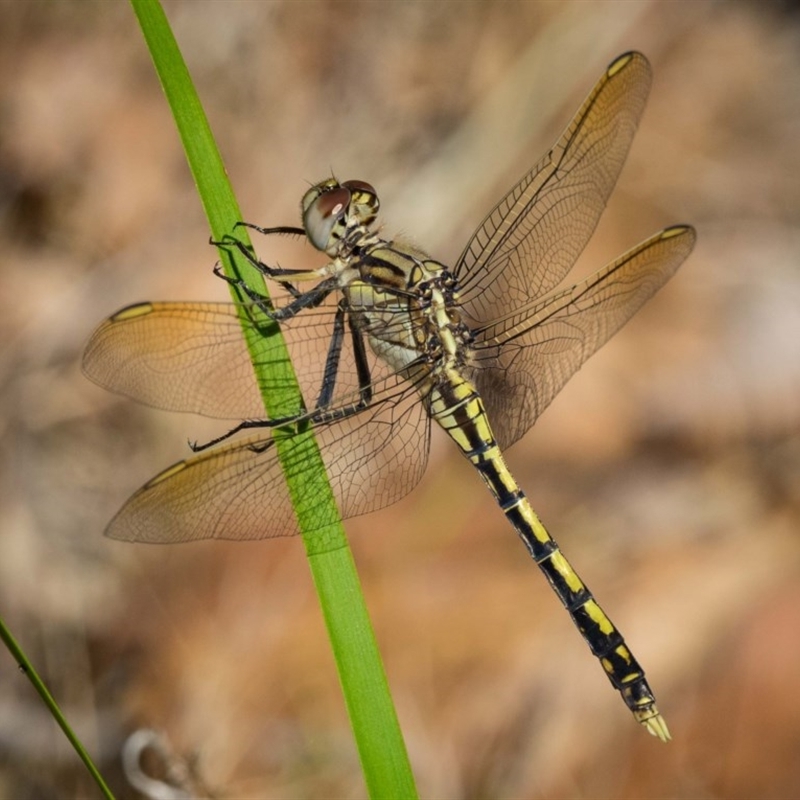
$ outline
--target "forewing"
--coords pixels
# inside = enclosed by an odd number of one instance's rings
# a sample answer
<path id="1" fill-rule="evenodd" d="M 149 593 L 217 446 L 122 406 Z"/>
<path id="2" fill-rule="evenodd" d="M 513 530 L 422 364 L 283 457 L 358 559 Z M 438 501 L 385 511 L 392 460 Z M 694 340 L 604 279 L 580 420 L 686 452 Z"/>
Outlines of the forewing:
<path id="1" fill-rule="evenodd" d="M 150 405 L 168 410 L 192 412 L 222 419 L 258 418 L 264 415 L 264 409 L 235 305 L 228 303 L 177 303 L 142 303 L 125 308 L 102 323 L 93 333 L 84 352 L 83 369 L 87 376 L 102 387 Z"/>
<path id="2" fill-rule="evenodd" d="M 632 51 L 616 59 L 608 68 L 551 151 L 515 185 L 489 214 L 470 240 L 455 267 L 465 311 L 472 321 L 487 321 L 551 290 L 564 278 L 585 246 L 595 228 L 625 160 L 645 104 L 651 83 L 651 67 L 643 55 Z"/>
<path id="3" fill-rule="evenodd" d="M 288 452 L 282 469 L 271 432 L 266 429 L 194 456 L 167 469 L 136 492 L 111 521 L 105 533 L 115 539 L 155 543 L 181 542 L 208 538 L 246 540 L 296 534 L 297 526 L 283 469 L 296 476 L 307 470 L 307 444 L 298 436 L 290 437 Z M 393 396 L 355 416 L 330 424 L 316 425 L 314 431 L 341 514 L 345 518 L 382 508 L 403 497 L 420 479 L 427 463 L 429 422 L 415 389 L 408 383 Z M 318 489 L 311 480 L 299 482 L 302 494 L 296 501 L 314 507 Z M 335 521 L 320 514 L 313 531 Z"/>
<path id="4" fill-rule="evenodd" d="M 581 283 L 513 313 L 509 313 L 476 331 L 475 358 L 471 375 L 484 400 L 495 436 L 502 448 L 509 447 L 525 433 L 564 385 L 586 360 L 632 317 L 635 313 L 675 272 L 692 250 L 696 236 L 691 226 L 674 226 L 653 236 Z"/>
<path id="5" fill-rule="evenodd" d="M 223 419 L 257 419 L 265 417 L 265 411 L 244 337 L 238 306 L 230 303 L 140 303 L 126 308 L 103 322 L 92 335 L 84 353 L 83 370 L 89 378 L 103 387 L 149 405 L 168 410 L 190 412 Z M 321 391 L 326 357 L 331 340 L 338 296 L 333 296 L 320 307 L 307 309 L 281 325 L 307 408 L 313 408 Z M 362 388 L 359 384 L 352 339 L 349 331 L 345 331 L 334 389 L 328 408 L 335 409 L 358 402 Z M 395 392 L 402 381 L 387 365 L 367 351 L 372 395 L 375 400 Z M 264 371 L 267 393 L 276 388 L 270 384 L 269 368 Z M 258 326 L 245 314 L 245 325 L 254 328 Z M 405 323 L 398 313 L 398 325 Z"/>

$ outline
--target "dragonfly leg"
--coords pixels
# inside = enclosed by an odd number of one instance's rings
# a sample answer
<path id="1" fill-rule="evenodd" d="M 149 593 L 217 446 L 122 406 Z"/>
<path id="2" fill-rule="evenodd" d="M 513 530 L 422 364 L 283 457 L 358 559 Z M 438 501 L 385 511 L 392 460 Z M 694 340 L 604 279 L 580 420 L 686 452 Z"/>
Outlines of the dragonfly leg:
<path id="1" fill-rule="evenodd" d="M 332 334 L 326 358 L 322 382 L 315 408 L 325 407 L 330 403 L 335 389 L 336 379 L 338 374 L 344 336 L 344 319 L 345 315 L 344 302 L 340 301 L 335 315 Z"/>
<path id="2" fill-rule="evenodd" d="M 287 278 L 292 277 L 296 280 L 316 280 L 319 276 L 316 271 L 276 267 L 272 267 L 255 258 L 248 248 L 241 241 L 233 239 L 233 242 L 253 266 L 268 278 L 282 283 L 293 295 L 299 296 L 301 292 Z M 245 227 L 265 235 L 283 234 L 305 236 L 306 232 L 304 229 L 292 226 L 280 226 L 267 228 L 241 221 L 236 223 L 236 227 Z"/>
<path id="3" fill-rule="evenodd" d="M 355 414 L 367 407 L 372 399 L 372 391 L 371 376 L 363 334 L 352 322 L 352 318 L 348 316 L 348 323 L 350 329 L 359 384 L 359 399 L 357 403 L 329 412 L 323 416 L 319 416 L 316 421 L 330 421 Z M 334 322 L 334 329 L 327 356 L 320 394 L 314 408 L 322 413 L 329 406 L 332 400 L 339 368 L 339 364 L 344 334 L 345 303 L 341 301 L 338 306 Z"/>
<path id="4" fill-rule="evenodd" d="M 370 404 L 372 400 L 372 377 L 370 371 L 365 342 L 363 333 L 354 325 L 351 318 L 348 318 L 355 357 L 355 362 L 359 383 L 360 404 L 364 407 Z"/>
<path id="5" fill-rule="evenodd" d="M 264 227 L 242 221 L 236 223 L 235 227 L 244 227 L 255 231 L 263 235 L 289 235 L 306 236 L 306 229 L 295 226 L 286 226 Z"/>
<path id="6" fill-rule="evenodd" d="M 302 311 L 319 306 L 331 293 L 339 288 L 336 278 L 329 278 L 322 281 L 308 291 L 297 296 L 287 305 L 272 311 L 268 316 L 277 321 L 285 321 Z M 258 293 L 250 289 L 247 295 L 258 297 Z"/>
<path id="7" fill-rule="evenodd" d="M 307 273 L 303 270 L 294 270 L 272 267 L 256 258 L 250 248 L 239 240 L 231 237 L 229 241 L 220 242 L 211 240 L 211 244 L 220 247 L 235 246 L 240 252 L 255 269 L 268 279 L 280 282 L 294 297 L 298 297 L 303 293 L 291 282 L 285 276 Z M 229 278 L 215 268 L 214 273 L 221 277 L 239 288 L 247 289 L 243 281 Z"/>
<path id="8" fill-rule="evenodd" d="M 214 269 L 215 275 L 240 290 L 270 319 L 278 322 L 288 320 L 304 310 L 319 306 L 331 292 L 337 289 L 338 285 L 335 278 L 327 278 L 308 291 L 301 293 L 293 288 L 293 300 L 286 305 L 279 308 L 273 306 L 270 298 L 253 289 L 242 279 L 231 278 L 223 273 L 218 264 Z"/>
<path id="9" fill-rule="evenodd" d="M 201 444 L 195 442 L 189 441 L 189 446 L 192 452 L 198 453 L 210 448 L 224 441 L 245 430 L 260 428 L 272 428 L 291 424 L 306 418 L 304 414 L 290 417 L 276 419 L 246 420 L 241 422 L 225 433 L 208 441 Z M 252 446 L 258 451 L 258 446 Z"/>
<path id="10" fill-rule="evenodd" d="M 243 421 L 225 433 L 205 443 L 188 442 L 193 452 L 200 452 L 224 441 L 245 430 L 257 428 L 272 428 L 293 424 L 304 423 L 317 424 L 338 421 L 357 414 L 369 406 L 372 400 L 371 375 L 363 335 L 348 317 L 359 383 L 359 401 L 332 410 L 328 408 L 334 393 L 338 373 L 344 335 L 345 306 L 340 302 L 334 321 L 334 326 L 326 360 L 321 389 L 314 409 L 310 412 L 302 412 L 293 416 L 275 419 L 249 420 Z M 258 453 L 263 449 L 263 445 L 253 445 L 253 449 Z"/>

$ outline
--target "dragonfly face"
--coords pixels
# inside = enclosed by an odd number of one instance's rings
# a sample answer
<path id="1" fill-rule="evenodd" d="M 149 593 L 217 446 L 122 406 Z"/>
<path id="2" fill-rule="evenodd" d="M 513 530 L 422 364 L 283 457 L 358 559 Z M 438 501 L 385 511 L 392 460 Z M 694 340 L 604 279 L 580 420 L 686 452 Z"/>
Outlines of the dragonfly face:
<path id="1" fill-rule="evenodd" d="M 379 202 L 376 191 L 370 184 L 360 181 L 347 181 L 341 184 L 333 178 L 313 186 L 304 196 L 301 204 L 303 225 L 306 235 L 313 246 L 332 257 L 336 256 L 340 247 L 355 231 L 362 235 L 364 231 L 376 218 L 379 210 Z"/>
<path id="2" fill-rule="evenodd" d="M 506 466 L 502 452 L 526 432 L 572 374 L 672 276 L 694 246 L 695 231 L 685 224 L 661 230 L 579 284 L 558 289 L 594 230 L 624 162 L 649 92 L 652 71 L 641 53 L 624 53 L 609 66 L 555 145 L 495 206 L 474 234 L 451 270 L 405 242 L 383 239 L 370 229 L 380 207 L 375 189 L 365 182 L 329 179 L 312 187 L 302 200 L 302 228 L 257 228 L 263 233 L 301 233 L 332 260 L 316 271 L 298 272 L 273 268 L 241 249 L 267 278 L 287 286 L 291 300 L 276 309 L 250 287 L 244 287 L 253 304 L 279 324 L 288 340 L 305 397 L 317 397 L 292 416 L 266 420 L 242 334 L 241 308 L 231 304 L 145 303 L 119 311 L 95 331 L 83 356 L 86 374 L 101 385 L 158 407 L 247 420 L 210 444 L 219 444 L 163 471 L 135 494 L 109 524 L 108 535 L 129 541 L 172 542 L 204 538 L 256 539 L 294 532 L 294 515 L 270 430 L 295 423 L 313 427 L 341 513 L 345 518 L 385 506 L 406 494 L 424 473 L 431 421 L 438 423 L 475 467 L 631 711 L 649 732 L 665 740 L 670 737 L 642 670 L 620 635 L 542 524 Z"/>

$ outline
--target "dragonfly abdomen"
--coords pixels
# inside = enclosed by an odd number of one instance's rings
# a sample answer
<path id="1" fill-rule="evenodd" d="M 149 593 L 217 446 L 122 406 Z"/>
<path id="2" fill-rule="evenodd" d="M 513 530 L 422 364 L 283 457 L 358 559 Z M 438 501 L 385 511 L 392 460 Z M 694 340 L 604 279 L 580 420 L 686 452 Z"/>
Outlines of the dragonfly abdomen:
<path id="1" fill-rule="evenodd" d="M 430 391 L 429 404 L 431 416 L 443 427 L 479 472 L 505 514 L 564 606 L 613 685 L 619 692 L 636 719 L 652 734 L 665 741 L 671 738 L 665 722 L 657 709 L 654 695 L 646 681 L 644 671 L 627 646 L 623 637 L 603 610 L 539 519 L 506 465 L 501 451 L 494 438 L 480 394 L 468 380 L 457 374 L 450 374 L 448 381 L 438 384 Z"/>

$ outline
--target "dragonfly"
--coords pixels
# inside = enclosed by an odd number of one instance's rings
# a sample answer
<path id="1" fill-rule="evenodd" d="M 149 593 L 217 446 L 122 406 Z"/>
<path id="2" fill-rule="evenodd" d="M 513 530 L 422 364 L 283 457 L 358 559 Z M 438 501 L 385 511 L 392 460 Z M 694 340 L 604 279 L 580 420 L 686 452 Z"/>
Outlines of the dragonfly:
<path id="1" fill-rule="evenodd" d="M 309 466 L 302 456 L 281 465 L 275 439 L 313 430 L 341 515 L 346 518 L 382 508 L 408 493 L 422 477 L 427 461 L 432 422 L 444 430 L 476 469 L 631 712 L 647 731 L 666 742 L 671 736 L 643 670 L 619 632 L 541 522 L 507 466 L 502 453 L 527 432 L 565 383 L 676 271 L 694 247 L 696 234 L 688 224 L 666 227 L 576 285 L 560 287 L 594 231 L 627 156 L 651 86 L 652 70 L 643 54 L 630 51 L 613 60 L 550 151 L 514 185 L 484 219 L 451 269 L 404 240 L 383 238 L 375 225 L 380 205 L 376 190 L 365 181 L 326 179 L 306 191 L 301 204 L 302 227 L 253 228 L 266 235 L 300 234 L 329 260 L 321 268 L 288 270 L 258 261 L 250 247 L 232 237 L 235 245 L 284 296 L 277 303 L 241 281 L 226 277 L 240 292 L 240 303 L 149 302 L 128 306 L 104 321 L 89 340 L 83 362 L 85 374 L 101 386 L 157 407 L 241 422 L 150 480 L 128 500 L 109 524 L 106 534 L 121 540 L 164 543 L 210 538 L 252 540 L 298 532 L 283 471 L 302 477 Z M 260 389 L 277 388 L 257 384 L 242 328 L 265 338 L 276 325 L 286 338 L 301 387 L 300 406 L 288 414 L 266 418 Z M 300 481 L 300 501 L 313 503 L 315 488 Z"/>

